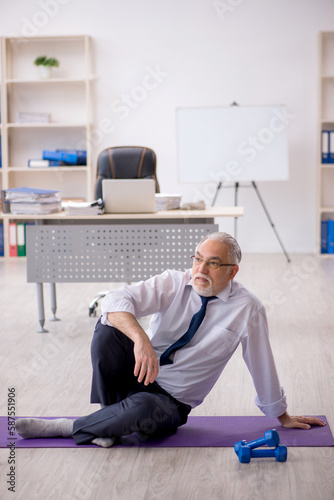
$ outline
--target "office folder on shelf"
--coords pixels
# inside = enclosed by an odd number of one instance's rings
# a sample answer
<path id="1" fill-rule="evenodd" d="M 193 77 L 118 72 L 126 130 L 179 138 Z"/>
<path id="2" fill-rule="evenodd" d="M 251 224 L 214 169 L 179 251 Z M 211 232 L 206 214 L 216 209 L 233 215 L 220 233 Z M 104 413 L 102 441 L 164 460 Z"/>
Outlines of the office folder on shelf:
<path id="1" fill-rule="evenodd" d="M 77 155 L 71 153 L 60 151 L 55 151 L 43 150 L 42 157 L 43 155 L 43 159 L 48 160 L 52 160 L 61 161 L 67 164 L 68 165 L 76 165 L 77 163 Z"/>
<path id="2" fill-rule="evenodd" d="M 26 232 L 25 223 L 21 222 L 17 222 L 17 255 L 20 256 L 26 256 Z"/>
<path id="3" fill-rule="evenodd" d="M 33 168 L 41 168 L 52 167 L 56 167 L 64 165 L 64 163 L 58 160 L 35 159 L 31 159 L 29 160 L 28 161 L 28 167 Z"/>
<path id="4" fill-rule="evenodd" d="M 321 160 L 323 164 L 334 163 L 334 130 L 330 129 L 332 130 L 323 130 L 322 133 L 322 141 Z"/>
<path id="5" fill-rule="evenodd" d="M 4 255 L 4 230 L 3 223 L 0 223 L 0 257 L 3 257 Z"/>
<path id="6" fill-rule="evenodd" d="M 334 163 L 334 130 L 330 130 L 329 133 L 329 163 Z"/>
<path id="7" fill-rule="evenodd" d="M 68 166 L 73 165 L 73 166 L 78 165 L 86 165 L 87 159 L 86 151 L 82 150 L 63 150 L 59 149 L 54 151 L 47 150 L 43 150 L 43 159 L 48 160 L 59 161 L 64 163 Z"/>
<path id="8" fill-rule="evenodd" d="M 330 254 L 334 254 L 334 220 L 328 220 L 327 223 L 327 234 L 328 246 L 327 246 L 329 255 Z"/>
<path id="9" fill-rule="evenodd" d="M 321 159 L 322 163 L 329 163 L 329 138 L 330 140 L 329 130 L 322 130 L 322 138 L 321 145 L 322 143 L 321 155 L 322 155 Z"/>
<path id="10" fill-rule="evenodd" d="M 17 226 L 16 222 L 10 222 L 9 225 L 9 254 L 11 257 L 15 257 L 18 255 L 17 252 Z"/>
<path id="11" fill-rule="evenodd" d="M 322 220 L 321 223 L 321 253 L 323 254 L 327 254 L 328 252 L 328 240 L 327 235 L 328 225 L 328 221 L 326 220 Z"/>
<path id="12" fill-rule="evenodd" d="M 77 165 L 86 165 L 87 163 L 87 151 L 85 150 L 73 150 L 67 149 L 69 150 L 60 149 L 56 149 L 56 152 L 61 152 L 76 155 L 77 159 Z"/>

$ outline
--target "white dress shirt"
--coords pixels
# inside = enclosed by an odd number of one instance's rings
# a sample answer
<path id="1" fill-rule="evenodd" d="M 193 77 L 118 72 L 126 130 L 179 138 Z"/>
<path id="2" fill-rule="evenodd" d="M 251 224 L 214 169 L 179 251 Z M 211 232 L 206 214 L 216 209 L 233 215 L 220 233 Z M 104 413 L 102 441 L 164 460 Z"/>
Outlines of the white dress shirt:
<path id="1" fill-rule="evenodd" d="M 283 389 L 280 385 L 270 344 L 265 308 L 258 299 L 238 282 L 231 281 L 226 288 L 217 294 L 217 298 L 208 303 L 205 318 L 190 342 L 172 355 L 173 363 L 159 367 L 159 373 L 156 379 L 160 386 L 178 400 L 189 405 L 193 408 L 200 404 L 213 387 L 231 357 L 241 341 L 244 359 L 252 377 L 257 395 L 255 401 L 260 410 L 267 416 L 273 418 L 281 415 L 286 411 L 287 405 Z M 102 301 L 102 323 L 110 326 L 107 316 L 107 312 L 130 312 L 137 318 L 152 315 L 147 333 L 158 357 L 187 331 L 192 317 L 201 307 L 201 298 L 193 289 L 191 283 L 191 270 L 184 271 L 168 270 L 157 276 L 122 289 L 109 292 Z"/>

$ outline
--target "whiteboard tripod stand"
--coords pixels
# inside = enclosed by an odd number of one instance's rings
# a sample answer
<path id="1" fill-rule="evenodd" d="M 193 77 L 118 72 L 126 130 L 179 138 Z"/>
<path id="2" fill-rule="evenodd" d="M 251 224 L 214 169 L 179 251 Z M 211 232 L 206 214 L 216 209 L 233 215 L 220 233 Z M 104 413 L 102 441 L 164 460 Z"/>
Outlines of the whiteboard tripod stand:
<path id="1" fill-rule="evenodd" d="M 234 200 L 234 205 L 238 207 L 238 193 L 239 187 L 253 187 L 259 199 L 265 213 L 281 247 L 285 255 L 288 262 L 292 262 L 291 261 L 288 254 L 280 238 L 273 222 L 266 207 L 257 187 L 255 181 L 251 181 L 251 184 L 240 186 L 239 182 L 234 182 L 234 186 L 230 185 L 224 186 L 225 187 L 234 187 L 235 191 Z M 216 192 L 211 205 L 213 207 L 216 201 L 218 194 L 220 190 L 223 186 L 222 181 L 217 184 Z M 237 216 L 234 219 L 234 236 L 237 240 Z"/>

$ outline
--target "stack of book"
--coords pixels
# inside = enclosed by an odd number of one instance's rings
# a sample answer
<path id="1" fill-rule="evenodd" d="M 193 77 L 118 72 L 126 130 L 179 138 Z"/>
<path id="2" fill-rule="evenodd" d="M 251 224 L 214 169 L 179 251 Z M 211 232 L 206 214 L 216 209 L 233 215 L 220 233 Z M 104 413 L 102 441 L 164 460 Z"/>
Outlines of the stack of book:
<path id="1" fill-rule="evenodd" d="M 42 150 L 42 158 L 38 159 L 32 159 L 28 160 L 28 167 L 35 168 L 55 167 L 62 166 L 81 166 L 87 164 L 87 152 L 84 150 L 78 150 L 59 149 L 55 150 Z"/>
<path id="2" fill-rule="evenodd" d="M 156 210 L 159 211 L 171 210 L 180 208 L 180 205 L 182 196 L 177 194 L 162 194 L 160 193 L 155 195 L 156 205 Z"/>
<path id="3" fill-rule="evenodd" d="M 79 202 L 71 201 L 63 202 L 63 206 L 65 209 L 68 215 L 100 215 L 104 213 L 104 204 L 102 199 L 99 199 L 92 202 Z"/>
<path id="4" fill-rule="evenodd" d="M 15 188 L 2 190 L 1 189 L 2 213 L 23 214 L 48 214 L 62 211 L 62 204 L 59 191 L 24 187 Z"/>

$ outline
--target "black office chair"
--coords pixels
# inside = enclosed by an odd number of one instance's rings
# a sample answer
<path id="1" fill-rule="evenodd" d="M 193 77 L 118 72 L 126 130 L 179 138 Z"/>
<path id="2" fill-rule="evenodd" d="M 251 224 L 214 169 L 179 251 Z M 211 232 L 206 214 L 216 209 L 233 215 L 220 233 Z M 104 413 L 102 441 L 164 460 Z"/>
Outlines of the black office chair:
<path id="1" fill-rule="evenodd" d="M 128 146 L 122 147 L 111 147 L 104 150 L 99 154 L 97 162 L 97 179 L 95 189 L 95 199 L 102 198 L 102 179 L 133 179 L 138 178 L 155 179 L 156 191 L 159 194 L 159 186 L 156 174 L 156 153 L 151 149 L 146 147 Z"/>
<path id="2" fill-rule="evenodd" d="M 97 178 L 95 188 L 95 199 L 102 198 L 102 179 L 134 179 L 138 178 L 155 179 L 156 192 L 159 193 L 160 191 L 156 173 L 156 154 L 152 149 L 145 147 L 127 146 L 121 147 L 111 147 L 104 150 L 99 154 L 97 161 Z M 99 292 L 89 304 L 89 316 L 95 316 L 99 300 L 105 296 L 107 292 Z"/>

